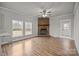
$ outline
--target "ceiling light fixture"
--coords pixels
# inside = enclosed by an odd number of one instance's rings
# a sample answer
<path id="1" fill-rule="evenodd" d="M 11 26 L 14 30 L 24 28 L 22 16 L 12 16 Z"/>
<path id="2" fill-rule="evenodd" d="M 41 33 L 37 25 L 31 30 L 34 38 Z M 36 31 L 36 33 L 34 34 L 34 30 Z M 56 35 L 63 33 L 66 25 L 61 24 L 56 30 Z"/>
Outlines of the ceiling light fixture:
<path id="1" fill-rule="evenodd" d="M 43 13 L 42 17 L 47 17 L 47 13 L 45 8 L 43 11 Z"/>
<path id="2" fill-rule="evenodd" d="M 46 17 L 47 17 L 47 14 L 41 16 Z"/>
<path id="3" fill-rule="evenodd" d="M 45 9 L 41 12 L 39 13 L 41 13 L 41 17 L 49 17 L 47 16 L 51 15 L 52 12 L 49 10 Z"/>

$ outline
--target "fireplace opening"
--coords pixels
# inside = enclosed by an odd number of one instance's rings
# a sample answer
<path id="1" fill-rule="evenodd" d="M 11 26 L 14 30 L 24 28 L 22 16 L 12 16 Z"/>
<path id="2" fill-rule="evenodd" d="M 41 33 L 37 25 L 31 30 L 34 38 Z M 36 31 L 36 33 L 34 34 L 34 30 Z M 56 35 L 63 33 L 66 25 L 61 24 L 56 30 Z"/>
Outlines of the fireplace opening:
<path id="1" fill-rule="evenodd" d="M 40 29 L 40 33 L 38 34 L 43 35 L 47 35 L 48 33 L 47 29 Z"/>

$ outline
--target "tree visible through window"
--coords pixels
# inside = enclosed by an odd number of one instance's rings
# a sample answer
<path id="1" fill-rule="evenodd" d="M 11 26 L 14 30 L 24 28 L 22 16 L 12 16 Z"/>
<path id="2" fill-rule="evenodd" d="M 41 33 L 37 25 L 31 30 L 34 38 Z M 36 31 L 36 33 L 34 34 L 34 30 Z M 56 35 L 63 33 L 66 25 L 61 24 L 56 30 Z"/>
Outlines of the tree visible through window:
<path id="1" fill-rule="evenodd" d="M 25 35 L 29 35 L 32 34 L 32 22 L 25 22 Z"/>
<path id="2" fill-rule="evenodd" d="M 12 37 L 16 37 L 24 35 L 23 34 L 23 21 L 13 20 L 12 23 Z"/>

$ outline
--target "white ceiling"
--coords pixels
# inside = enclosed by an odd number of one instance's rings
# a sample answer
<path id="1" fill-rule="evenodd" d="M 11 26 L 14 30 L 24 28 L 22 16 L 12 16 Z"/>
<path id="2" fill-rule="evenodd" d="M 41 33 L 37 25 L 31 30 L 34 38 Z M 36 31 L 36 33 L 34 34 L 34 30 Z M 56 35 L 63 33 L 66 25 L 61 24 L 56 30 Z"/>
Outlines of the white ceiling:
<path id="1" fill-rule="evenodd" d="M 15 11 L 17 11 L 21 13 L 25 14 L 29 16 L 36 16 L 40 15 L 40 12 L 45 8 L 51 11 L 52 13 L 52 15 L 59 15 L 68 13 L 72 13 L 73 11 L 74 6 L 74 2 L 0 2 L 0 5 L 1 3 L 2 7 L 5 7 L 11 9 Z"/>

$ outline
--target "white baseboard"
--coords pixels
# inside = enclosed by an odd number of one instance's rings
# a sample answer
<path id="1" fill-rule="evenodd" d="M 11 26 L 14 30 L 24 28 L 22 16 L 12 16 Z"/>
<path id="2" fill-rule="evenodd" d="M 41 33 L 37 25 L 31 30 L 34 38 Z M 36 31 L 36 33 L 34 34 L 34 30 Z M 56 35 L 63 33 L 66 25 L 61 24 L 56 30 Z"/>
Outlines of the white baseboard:
<path id="1" fill-rule="evenodd" d="M 70 37 L 60 36 L 51 35 L 50 36 L 55 37 L 64 38 L 71 39 L 74 40 Z"/>
<path id="2" fill-rule="evenodd" d="M 16 38 L 12 38 L 13 40 L 6 42 L 2 42 L 1 45 L 14 42 L 16 41 L 20 41 L 21 40 L 30 38 L 35 37 L 37 37 L 35 35 L 33 36 L 28 36 Z"/>

